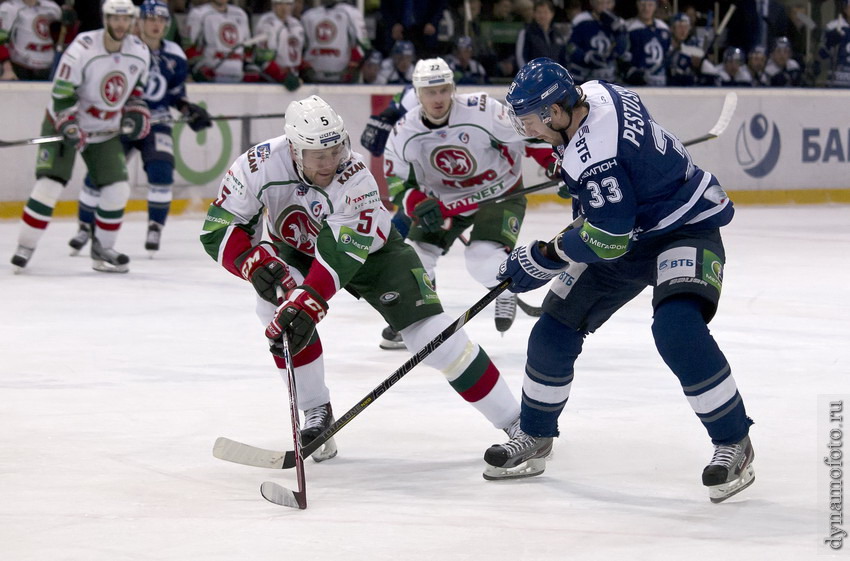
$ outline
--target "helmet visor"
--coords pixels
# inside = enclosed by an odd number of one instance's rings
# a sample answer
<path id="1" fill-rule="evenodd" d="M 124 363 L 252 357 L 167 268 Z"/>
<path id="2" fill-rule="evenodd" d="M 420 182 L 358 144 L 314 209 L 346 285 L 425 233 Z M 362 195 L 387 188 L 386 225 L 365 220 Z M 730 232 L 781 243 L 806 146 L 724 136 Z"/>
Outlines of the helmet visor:
<path id="1" fill-rule="evenodd" d="M 339 165 L 350 158 L 350 151 L 348 142 L 343 142 L 334 146 L 320 149 L 303 149 L 301 154 L 302 166 L 309 178 L 314 172 L 321 172 L 323 175 L 327 173 L 334 174 Z"/>
<path id="2" fill-rule="evenodd" d="M 535 138 L 543 134 L 547 131 L 548 127 L 542 120 L 539 114 L 534 112 L 518 116 L 512 107 L 508 107 L 508 111 L 512 125 L 519 135 L 526 138 Z"/>

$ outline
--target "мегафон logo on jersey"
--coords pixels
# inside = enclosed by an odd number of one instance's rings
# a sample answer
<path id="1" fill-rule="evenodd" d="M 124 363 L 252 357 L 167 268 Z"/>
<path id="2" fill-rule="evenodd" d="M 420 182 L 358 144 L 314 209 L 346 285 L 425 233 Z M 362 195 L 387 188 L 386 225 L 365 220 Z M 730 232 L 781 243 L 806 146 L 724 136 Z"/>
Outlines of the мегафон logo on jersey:
<path id="1" fill-rule="evenodd" d="M 775 123 L 771 123 L 762 113 L 753 116 L 748 123 L 743 123 L 738 130 L 736 141 L 736 154 L 738 162 L 747 174 L 755 178 L 765 177 L 774 169 L 779 158 L 781 147 L 780 133 Z M 765 154 L 759 160 L 754 154 Z"/>

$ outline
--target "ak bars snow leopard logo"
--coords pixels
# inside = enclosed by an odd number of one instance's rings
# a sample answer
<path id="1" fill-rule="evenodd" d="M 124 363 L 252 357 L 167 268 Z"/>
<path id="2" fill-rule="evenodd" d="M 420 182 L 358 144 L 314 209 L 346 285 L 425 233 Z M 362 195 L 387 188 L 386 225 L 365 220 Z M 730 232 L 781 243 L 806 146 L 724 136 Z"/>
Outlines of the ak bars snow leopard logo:
<path id="1" fill-rule="evenodd" d="M 738 131 L 736 141 L 736 154 L 738 162 L 747 174 L 755 178 L 761 178 L 767 176 L 774 168 L 778 161 L 781 149 L 781 138 L 778 128 L 775 123 L 770 123 L 763 114 L 759 113 L 751 118 L 749 122 L 742 123 Z M 764 154 L 760 160 L 754 154 Z"/>

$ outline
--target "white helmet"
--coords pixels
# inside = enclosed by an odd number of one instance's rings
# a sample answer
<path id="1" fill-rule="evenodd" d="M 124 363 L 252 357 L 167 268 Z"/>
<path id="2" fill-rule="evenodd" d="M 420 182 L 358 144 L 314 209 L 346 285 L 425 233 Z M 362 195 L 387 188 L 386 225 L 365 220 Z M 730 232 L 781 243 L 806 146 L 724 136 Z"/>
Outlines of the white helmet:
<path id="1" fill-rule="evenodd" d="M 315 95 L 304 99 L 291 102 L 286 109 L 284 131 L 292 149 L 292 153 L 301 180 L 307 184 L 311 184 L 304 175 L 303 164 L 303 150 L 318 150 L 343 144 L 346 149 L 339 162 L 347 161 L 350 156 L 349 138 L 342 119 L 327 102 Z"/>
<path id="2" fill-rule="evenodd" d="M 105 0 L 102 5 L 101 9 L 104 20 L 109 15 L 126 15 L 135 18 L 137 14 L 137 11 L 135 6 L 131 0 Z"/>
<path id="3" fill-rule="evenodd" d="M 454 85 L 454 74 L 444 59 L 437 57 L 438 58 L 422 59 L 416 63 L 412 77 L 412 83 L 418 94 L 419 89 L 423 87 L 434 86 L 444 84 L 450 84 Z"/>

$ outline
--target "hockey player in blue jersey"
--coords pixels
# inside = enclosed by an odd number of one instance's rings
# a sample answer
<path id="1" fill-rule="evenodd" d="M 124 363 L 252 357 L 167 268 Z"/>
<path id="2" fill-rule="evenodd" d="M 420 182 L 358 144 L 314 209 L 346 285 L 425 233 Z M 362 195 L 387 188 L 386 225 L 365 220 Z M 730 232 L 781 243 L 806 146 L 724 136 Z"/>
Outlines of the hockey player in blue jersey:
<path id="1" fill-rule="evenodd" d="M 146 90 L 143 96 L 150 110 L 153 123 L 150 134 L 141 140 L 132 141 L 122 138 L 125 154 L 135 149 L 140 152 L 149 183 L 148 196 L 148 230 L 144 247 L 150 252 L 159 251 L 161 233 L 171 206 L 174 164 L 172 130 L 169 108 L 174 107 L 187 117 L 187 123 L 192 130 L 197 132 L 213 125 L 210 116 L 204 108 L 188 101 L 185 89 L 188 66 L 185 54 L 180 46 L 163 38 L 171 19 L 168 6 L 159 0 L 145 0 L 140 7 L 140 37 L 151 51 L 151 64 Z M 79 198 L 79 231 L 69 242 L 74 254 L 80 251 L 90 239 L 94 220 L 94 212 L 100 195 L 87 177 Z"/>
<path id="2" fill-rule="evenodd" d="M 580 81 L 595 79 L 614 81 L 617 76 L 616 61 L 624 55 L 627 45 L 627 41 L 625 21 L 611 12 L 614 6 L 614 0 L 590 0 L 590 9 L 579 14 L 572 20 L 572 32 L 567 48 L 570 69 Z"/>
<path id="3" fill-rule="evenodd" d="M 837 17 L 826 25 L 818 53 L 819 58 L 829 63 L 829 72 L 827 85 L 831 87 L 844 88 L 850 88 L 850 0 L 840 0 L 841 10 Z"/>
<path id="4" fill-rule="evenodd" d="M 627 84 L 660 87 L 666 86 L 666 62 L 671 43 L 671 36 L 670 31 L 666 23 L 655 17 L 657 6 L 657 0 L 637 0 L 638 15 L 626 22 L 626 26 L 628 41 L 628 48 L 624 54 L 623 61 L 629 66 L 623 75 Z"/>
<path id="5" fill-rule="evenodd" d="M 720 502 L 750 485 L 754 481 L 753 451 L 748 434 L 751 423 L 727 361 L 706 326 L 717 310 L 722 285 L 725 254 L 719 228 L 732 221 L 733 205 L 714 176 L 696 166 L 678 138 L 654 121 L 635 92 L 597 80 L 577 87 L 568 71 L 550 59 L 537 59 L 520 69 L 506 96 L 519 134 L 551 142 L 562 158 L 563 195 L 572 197 L 574 216 L 582 219 L 547 243 L 536 241 L 514 250 L 502 266 L 499 278 L 512 280 L 509 290 L 519 293 L 544 286 L 555 279 L 543 303 L 543 314 L 532 330 L 529 340 L 522 399 L 521 430 L 507 443 L 490 447 L 485 454 L 487 480 L 541 474 L 558 432 L 558 419 L 569 397 L 575 363 L 587 335 L 599 328 L 611 315 L 650 285 L 653 289 L 653 334 L 657 350 L 680 382 L 690 404 L 716 448 L 701 477 L 712 502 Z"/>

